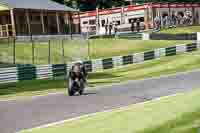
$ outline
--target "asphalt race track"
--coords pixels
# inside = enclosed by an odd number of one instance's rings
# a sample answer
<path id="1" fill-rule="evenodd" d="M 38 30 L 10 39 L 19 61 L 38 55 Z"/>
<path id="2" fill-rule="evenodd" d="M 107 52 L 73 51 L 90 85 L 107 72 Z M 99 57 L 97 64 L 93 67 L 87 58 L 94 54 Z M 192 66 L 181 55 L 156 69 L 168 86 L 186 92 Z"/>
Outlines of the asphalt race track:
<path id="1" fill-rule="evenodd" d="M 70 118 L 75 117 L 82 115 L 101 111 L 119 107 L 124 106 L 131 104 L 142 102 L 153 99 L 158 97 L 165 96 L 181 92 L 191 91 L 191 90 L 196 88 L 200 88 L 200 71 L 193 71 L 195 72 L 183 73 L 173 76 L 151 79 L 135 81 L 131 81 L 119 85 L 115 85 L 106 87 L 102 87 L 94 90 L 90 90 L 86 91 L 85 95 L 79 96 L 70 97 L 63 94 L 59 94 L 26 99 L 13 101 L 0 101 L 0 133 L 13 133 L 20 130 L 34 127 Z"/>

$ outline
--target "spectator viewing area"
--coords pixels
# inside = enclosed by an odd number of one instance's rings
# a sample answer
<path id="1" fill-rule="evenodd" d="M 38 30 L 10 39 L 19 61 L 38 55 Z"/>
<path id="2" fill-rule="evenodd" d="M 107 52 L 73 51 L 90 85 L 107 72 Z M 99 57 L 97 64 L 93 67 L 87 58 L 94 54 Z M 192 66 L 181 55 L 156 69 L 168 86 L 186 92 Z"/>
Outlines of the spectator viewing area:
<path id="1" fill-rule="evenodd" d="M 153 3 L 147 3 L 149 4 L 139 5 L 129 5 L 131 6 L 117 8 L 107 9 L 102 10 L 98 9 L 96 11 L 92 11 L 86 12 L 80 14 L 81 26 L 81 28 L 82 32 L 86 32 L 100 34 L 106 34 L 106 33 L 109 29 L 111 27 L 113 33 L 113 27 L 117 26 L 118 31 L 125 31 L 130 30 L 128 31 L 134 30 L 134 26 L 137 27 L 139 23 L 140 30 L 144 30 L 153 29 L 153 28 L 158 29 L 162 27 L 176 26 L 180 25 L 181 26 L 196 24 L 200 24 L 200 4 L 198 3 L 189 4 L 187 3 Z M 72 18 L 77 21 L 79 17 L 80 16 L 76 15 Z"/>
<path id="2" fill-rule="evenodd" d="M 1 0 L 0 3 L 0 36 L 1 38 L 5 38 L 11 36 L 18 36 L 39 35 L 52 35 L 76 33 L 79 33 L 80 29 L 79 30 L 79 25 L 74 25 L 72 22 L 72 15 L 77 12 L 76 10 L 49 0 L 33 0 L 35 1 L 29 0 Z"/>

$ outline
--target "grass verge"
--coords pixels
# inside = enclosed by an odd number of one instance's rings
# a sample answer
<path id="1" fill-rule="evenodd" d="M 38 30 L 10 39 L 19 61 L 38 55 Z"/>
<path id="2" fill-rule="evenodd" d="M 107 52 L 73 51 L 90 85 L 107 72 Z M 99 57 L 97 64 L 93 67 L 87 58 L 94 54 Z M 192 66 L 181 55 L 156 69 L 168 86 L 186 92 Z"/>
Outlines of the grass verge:
<path id="1" fill-rule="evenodd" d="M 67 132 L 80 133 L 84 132 L 85 133 L 128 133 L 187 133 L 198 133 L 196 132 L 199 128 L 200 122 L 199 115 L 200 117 L 200 105 L 198 101 L 200 100 L 200 91 L 197 90 L 190 93 L 182 94 L 172 97 L 162 98 L 158 101 L 153 101 L 143 104 L 138 104 L 127 107 L 129 108 L 123 109 L 115 110 L 111 112 L 103 113 L 99 113 L 94 116 L 68 122 L 54 126 L 49 127 L 40 129 L 32 129 L 32 131 L 25 131 L 22 133 L 52 133 L 56 132 L 63 133 Z M 172 106 L 174 108 L 168 108 Z"/>
<path id="2" fill-rule="evenodd" d="M 173 74 L 179 72 L 183 72 L 198 69 L 200 68 L 200 51 L 190 53 L 177 55 L 176 56 L 164 57 L 163 58 L 150 61 L 147 61 L 141 64 L 136 64 L 125 66 L 121 68 L 103 71 L 104 72 L 97 72 L 89 74 L 89 86 L 92 87 L 103 85 L 111 84 L 113 83 L 117 83 L 129 80 L 134 80 L 153 77 L 170 74 Z M 44 94 L 58 92 L 64 92 L 66 84 L 64 80 L 37 80 L 33 81 L 26 81 L 19 83 L 0 86 L 0 99 L 11 99 L 23 96 L 31 96 L 40 94 Z"/>
<path id="3" fill-rule="evenodd" d="M 64 51 L 63 55 L 62 42 L 61 40 L 54 40 L 50 42 L 50 62 L 51 64 L 55 64 L 67 62 L 72 61 L 79 59 L 83 60 L 88 58 L 89 55 L 91 59 L 104 58 L 115 56 L 132 54 L 138 52 L 142 52 L 155 49 L 157 48 L 173 46 L 177 44 L 181 44 L 188 43 L 188 41 L 152 41 L 154 40 L 146 41 L 136 40 L 116 39 L 91 39 L 93 40 L 89 40 L 89 46 L 87 41 L 83 40 L 71 40 L 73 41 L 67 40 L 63 41 Z M 25 43 L 19 42 L 17 43 L 16 44 L 16 63 L 21 64 L 32 64 L 32 43 L 28 42 Z M 37 64 L 48 64 L 49 51 L 49 47 L 48 42 L 36 42 L 38 41 L 34 42 L 34 63 Z M 14 47 L 12 42 L 9 43 L 5 42 L 0 42 L 0 67 L 3 66 L 1 67 L 7 66 L 2 64 L 8 64 L 13 62 L 13 47 Z M 63 57 L 64 54 L 64 58 Z"/>

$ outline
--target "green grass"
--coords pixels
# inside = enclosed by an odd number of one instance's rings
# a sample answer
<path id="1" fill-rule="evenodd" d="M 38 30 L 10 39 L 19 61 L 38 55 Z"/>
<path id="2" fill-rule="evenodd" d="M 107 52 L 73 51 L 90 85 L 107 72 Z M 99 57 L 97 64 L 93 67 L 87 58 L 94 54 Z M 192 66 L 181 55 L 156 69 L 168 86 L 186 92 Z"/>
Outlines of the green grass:
<path id="1" fill-rule="evenodd" d="M 145 41 L 137 40 L 115 39 L 91 39 L 89 45 L 90 43 L 89 48 L 90 54 L 89 54 L 88 49 L 88 45 L 87 41 L 83 40 L 75 40 L 69 41 L 71 40 L 65 40 L 64 43 L 64 57 L 63 59 L 62 52 L 62 45 L 61 41 L 57 40 L 51 41 L 51 53 L 50 51 L 51 56 L 50 61 L 51 64 L 55 64 L 72 61 L 79 59 L 84 60 L 84 59 L 88 59 L 88 55 L 89 55 L 91 59 L 101 58 L 105 58 L 115 56 L 132 54 L 138 52 L 142 52 L 155 49 L 157 48 L 166 47 L 172 46 L 178 44 L 188 43 L 188 41 Z M 16 62 L 19 64 L 32 64 L 32 44 L 30 43 L 25 43 L 20 42 L 16 43 Z M 48 42 L 35 42 L 35 64 L 48 64 L 48 54 L 49 56 L 48 47 Z M 5 40 L 4 42 L 0 42 L 0 65 L 3 66 L 2 64 L 8 64 L 13 62 L 13 45 L 12 41 L 8 44 Z"/>
<path id="2" fill-rule="evenodd" d="M 200 31 L 200 26 L 196 26 L 198 25 L 194 26 L 190 26 L 184 27 L 180 27 L 168 29 L 163 29 L 158 33 L 167 33 L 174 34 L 189 33 L 195 33 Z"/>
<path id="3" fill-rule="evenodd" d="M 107 84 L 114 83 L 118 83 L 123 81 L 140 79 L 154 77 L 162 75 L 170 74 L 192 70 L 200 68 L 200 50 L 195 52 L 185 54 L 181 54 L 176 56 L 164 57 L 160 59 L 149 61 L 146 62 L 142 64 L 130 65 L 129 66 L 118 69 L 108 70 L 102 72 L 98 72 L 90 74 L 90 84 L 95 86 L 96 85 Z"/>
<path id="4" fill-rule="evenodd" d="M 31 81 L 23 81 L 19 83 L 9 84 L 0 85 L 0 99 L 14 99 L 20 97 L 27 97 L 37 95 L 53 93 L 58 92 L 63 92 L 66 85 L 64 81 L 65 80 L 35 80 Z"/>
<path id="5" fill-rule="evenodd" d="M 170 120 L 161 125 L 160 125 L 155 128 L 149 128 L 145 129 L 139 133 L 199 133 L 200 131 L 200 110 L 195 111 L 183 114 L 182 116 L 175 118 L 177 119 L 171 120 Z"/>
<path id="6" fill-rule="evenodd" d="M 180 72 L 188 71 L 198 69 L 200 68 L 200 51 L 190 53 L 177 55 L 178 56 L 165 57 L 158 59 L 150 61 L 147 61 L 142 64 L 138 64 L 130 65 L 120 68 L 116 69 L 108 70 L 101 72 L 90 73 L 89 76 L 89 86 L 92 87 L 114 83 L 117 83 L 129 80 L 133 80 L 146 78 L 153 77 Z M 1 86 L 0 87 L 0 99 L 5 99 L 16 98 L 24 96 L 29 96 L 34 95 L 51 93 L 58 92 L 64 92 L 64 89 L 66 85 L 64 81 L 65 80 L 38 80 L 34 81 L 25 81 L 20 83 Z"/>
<path id="7" fill-rule="evenodd" d="M 56 133 L 54 132 L 64 133 L 68 132 L 73 133 L 129 133 L 196 133 L 200 126 L 200 106 L 199 102 L 200 98 L 200 91 L 197 90 L 192 92 L 184 94 L 180 94 L 176 96 L 166 98 L 162 98 L 158 101 L 153 101 L 148 103 L 135 105 L 130 106 L 125 109 L 117 109 L 111 112 L 103 113 L 98 113 L 97 115 L 90 117 L 72 121 L 45 128 L 39 129 L 32 129 L 32 131 L 25 131 L 22 133 Z"/>

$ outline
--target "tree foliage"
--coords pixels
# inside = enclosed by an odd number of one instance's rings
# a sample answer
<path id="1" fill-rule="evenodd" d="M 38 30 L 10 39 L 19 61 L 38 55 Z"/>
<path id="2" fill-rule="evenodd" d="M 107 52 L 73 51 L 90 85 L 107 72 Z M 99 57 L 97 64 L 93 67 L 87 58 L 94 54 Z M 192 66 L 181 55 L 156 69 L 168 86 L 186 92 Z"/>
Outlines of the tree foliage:
<path id="1" fill-rule="evenodd" d="M 133 0 L 137 2 L 138 1 L 142 2 L 140 1 L 145 2 L 170 2 L 168 3 L 175 2 L 181 3 L 186 2 L 191 2 L 189 3 L 194 2 L 200 2 L 200 0 Z"/>
<path id="2" fill-rule="evenodd" d="M 81 11 L 86 11 L 95 10 L 98 6 L 98 8 L 103 9 L 115 7 L 123 6 L 128 4 L 127 1 L 123 0 L 52 0 L 59 3 L 64 4 L 70 7 L 78 9 Z M 171 2 L 169 3 L 176 2 L 181 2 L 179 3 L 186 2 L 200 2 L 200 0 L 133 0 L 133 2 L 145 3 L 148 2 Z"/>
<path id="3" fill-rule="evenodd" d="M 64 4 L 64 1 L 62 0 L 52 0 L 54 1 L 61 4 Z"/>

